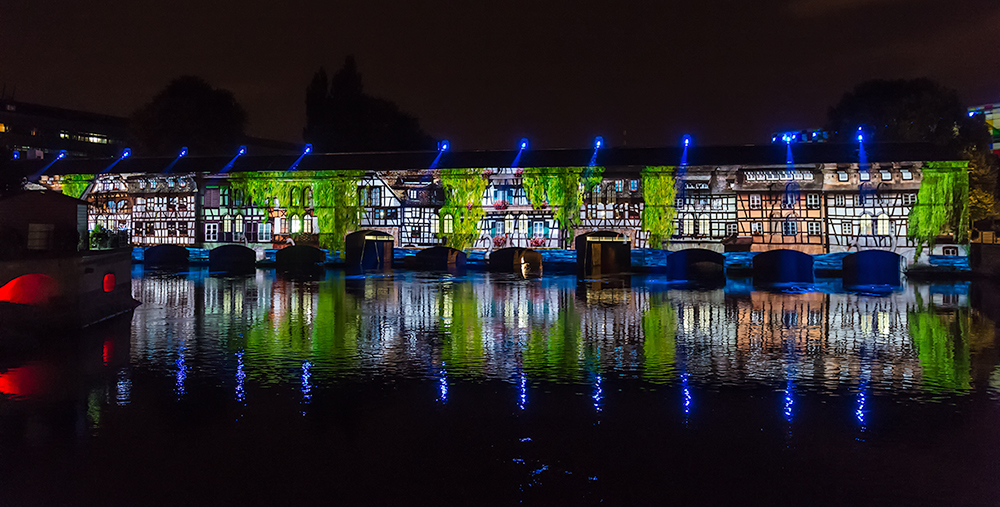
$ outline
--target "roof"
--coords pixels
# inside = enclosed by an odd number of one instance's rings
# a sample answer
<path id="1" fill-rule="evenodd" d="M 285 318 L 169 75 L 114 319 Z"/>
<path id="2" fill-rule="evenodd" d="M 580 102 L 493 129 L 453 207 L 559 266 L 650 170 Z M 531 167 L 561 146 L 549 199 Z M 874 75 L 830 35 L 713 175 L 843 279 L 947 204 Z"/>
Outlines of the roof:
<path id="1" fill-rule="evenodd" d="M 88 205 L 88 202 L 68 196 L 56 191 L 48 190 L 40 190 L 36 191 L 24 191 L 5 196 L 0 196 L 0 201 L 4 204 L 15 204 L 19 201 L 25 200 L 30 201 L 37 201 L 41 200 L 50 201 L 61 201 L 68 204 L 71 202 L 76 205 Z"/>
<path id="2" fill-rule="evenodd" d="M 593 165 L 606 167 L 679 166 L 684 147 L 662 147 L 658 148 L 603 148 L 599 150 L 581 149 L 526 150 L 520 156 L 517 167 L 575 167 Z M 302 157 L 297 170 L 308 171 L 364 170 L 368 171 L 421 170 L 430 168 L 438 156 L 438 151 L 409 152 L 312 154 Z M 716 166 L 735 165 L 758 166 L 786 166 L 787 146 L 766 145 L 689 147 L 687 154 L 688 166 Z M 869 162 L 943 161 L 956 159 L 948 151 L 930 144 L 899 144 L 867 144 L 865 148 Z M 859 162 L 857 144 L 816 143 L 812 144 L 791 144 L 791 151 L 795 164 L 846 164 Z M 436 168 L 476 168 L 509 167 L 519 154 L 514 150 L 493 151 L 445 151 L 437 161 Z M 298 157 L 291 155 L 248 155 L 237 158 L 229 172 L 287 171 Z M 169 157 L 147 157 L 133 156 L 118 162 L 110 173 L 161 173 L 175 160 Z M 204 157 L 188 156 L 178 160 L 171 168 L 171 173 L 219 173 L 230 161 L 232 157 Z M 105 170 L 115 159 L 72 159 L 57 161 L 44 174 L 98 174 Z M 30 172 L 40 169 L 47 161 L 23 160 L 15 163 L 27 166 Z"/>

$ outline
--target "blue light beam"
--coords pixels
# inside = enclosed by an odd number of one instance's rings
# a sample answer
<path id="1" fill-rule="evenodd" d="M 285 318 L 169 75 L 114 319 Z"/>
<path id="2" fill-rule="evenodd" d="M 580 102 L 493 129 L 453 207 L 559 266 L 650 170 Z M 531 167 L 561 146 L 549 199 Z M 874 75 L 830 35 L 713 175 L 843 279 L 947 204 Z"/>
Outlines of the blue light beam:
<path id="1" fill-rule="evenodd" d="M 163 173 L 170 173 L 175 164 L 183 157 L 188 154 L 188 148 L 186 147 L 182 147 L 177 157 L 164 169 Z"/>
<path id="2" fill-rule="evenodd" d="M 288 169 L 288 171 L 293 171 L 297 169 L 300 162 L 305 156 L 311 153 L 313 148 L 311 144 L 306 144 L 303 151 Z"/>
<path id="3" fill-rule="evenodd" d="M 438 151 L 436 156 L 430 166 L 430 169 L 436 169 L 444 152 L 448 150 L 450 146 L 448 140 L 443 140 L 438 142 Z"/>
<path id="4" fill-rule="evenodd" d="M 113 169 L 118 163 L 127 158 L 131 155 L 131 148 L 125 148 L 119 158 L 113 162 L 107 167 L 98 174 L 103 174 L 107 173 Z"/>
<path id="5" fill-rule="evenodd" d="M 55 158 L 41 169 L 29 177 L 28 180 L 35 182 L 39 180 L 42 174 L 53 165 L 57 161 L 66 158 L 67 154 L 66 150 L 60 150 Z"/>
<path id="6" fill-rule="evenodd" d="M 236 160 L 247 152 L 247 148 L 245 145 L 241 145 L 236 155 L 220 170 L 218 174 L 222 174 L 228 172 L 233 166 Z"/>
<path id="7" fill-rule="evenodd" d="M 603 147 L 604 141 L 602 136 L 596 136 L 594 143 L 594 149 L 593 154 L 590 160 L 589 165 L 591 167 L 595 167 L 597 164 L 596 158 L 599 150 Z"/>
<path id="8" fill-rule="evenodd" d="M 528 148 L 528 142 L 527 138 L 522 138 L 519 143 L 517 155 L 511 165 L 512 169 L 518 167 L 519 162 L 523 152 Z"/>

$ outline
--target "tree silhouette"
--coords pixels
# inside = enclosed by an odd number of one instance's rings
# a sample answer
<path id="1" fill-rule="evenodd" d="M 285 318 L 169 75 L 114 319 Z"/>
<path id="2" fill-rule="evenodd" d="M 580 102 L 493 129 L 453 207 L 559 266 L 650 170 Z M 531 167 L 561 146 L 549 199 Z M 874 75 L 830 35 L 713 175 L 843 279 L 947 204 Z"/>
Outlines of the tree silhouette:
<path id="1" fill-rule="evenodd" d="M 157 155 L 175 155 L 183 146 L 187 146 L 192 153 L 209 155 L 233 153 L 245 137 L 244 130 L 248 115 L 229 90 L 214 88 L 200 77 L 192 76 L 182 76 L 173 80 L 149 102 L 133 113 L 131 121 L 131 134 L 141 153 Z"/>
<path id="2" fill-rule="evenodd" d="M 408 151 L 433 149 L 436 141 L 421 129 L 418 120 L 413 116 L 401 111 L 397 105 L 390 101 L 370 96 L 363 91 L 362 79 L 353 57 L 348 55 L 342 68 L 329 79 L 324 69 L 320 69 L 314 76 L 306 90 L 306 109 L 307 123 L 303 133 L 304 140 L 314 145 L 317 151 L 324 152 Z"/>

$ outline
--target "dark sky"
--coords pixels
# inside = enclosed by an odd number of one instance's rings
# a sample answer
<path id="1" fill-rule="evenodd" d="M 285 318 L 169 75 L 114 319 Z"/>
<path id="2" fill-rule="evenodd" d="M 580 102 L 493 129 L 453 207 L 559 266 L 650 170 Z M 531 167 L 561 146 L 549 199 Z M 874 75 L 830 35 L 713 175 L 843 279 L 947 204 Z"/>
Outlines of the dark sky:
<path id="1" fill-rule="evenodd" d="M 321 65 L 333 73 L 349 53 L 355 55 L 368 93 L 395 101 L 437 138 L 448 138 L 456 149 L 511 148 L 524 136 L 537 148 L 588 147 L 594 135 L 602 135 L 610 145 L 653 146 L 676 144 L 685 132 L 703 144 L 767 143 L 770 131 L 822 126 L 827 108 L 858 82 L 873 78 L 906 78 L 927 76 L 957 90 L 968 105 L 1000 101 L 1000 4 L 995 0 L 717 0 L 444 2 L 282 0 L 111 0 L 103 1 L 9 0 L 0 8 L 0 81 L 17 100 L 126 116 L 178 75 L 194 74 L 231 91 L 250 113 L 250 134 L 300 143 L 305 120 L 304 89 Z"/>

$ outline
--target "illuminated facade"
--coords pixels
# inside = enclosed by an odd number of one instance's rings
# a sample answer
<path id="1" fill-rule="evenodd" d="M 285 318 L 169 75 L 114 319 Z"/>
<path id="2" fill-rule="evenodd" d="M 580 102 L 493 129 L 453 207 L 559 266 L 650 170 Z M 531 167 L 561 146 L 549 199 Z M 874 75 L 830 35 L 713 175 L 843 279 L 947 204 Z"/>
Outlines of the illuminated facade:
<path id="1" fill-rule="evenodd" d="M 127 232 L 136 246 L 171 243 L 209 248 L 233 242 L 257 248 L 277 248 L 293 242 L 318 245 L 339 206 L 357 206 L 357 218 L 347 230 L 375 229 L 393 235 L 396 246 L 419 248 L 445 244 L 461 218 L 444 212 L 450 192 L 438 169 L 413 169 L 387 158 L 395 154 L 370 154 L 344 162 L 329 154 L 305 158 L 297 170 L 254 175 L 253 166 L 260 163 L 249 157 L 241 158 L 234 171 L 222 174 L 209 172 L 211 160 L 198 160 L 199 166 L 184 169 L 179 165 L 169 174 L 141 170 L 161 164 L 155 159 L 122 161 L 115 171 L 93 176 L 87 197 L 92 203 L 90 224 Z M 669 249 L 701 248 L 719 252 L 791 249 L 814 255 L 882 248 L 910 258 L 916 245 L 906 237 L 910 211 L 916 204 L 927 160 L 943 160 L 903 151 L 890 162 L 875 158 L 868 164 L 809 161 L 839 158 L 825 152 L 838 146 L 821 143 L 794 147 L 815 152 L 797 156 L 798 163 L 775 163 L 773 147 L 753 147 L 721 152 L 720 162 L 743 157 L 760 162 L 677 166 L 660 166 L 676 189 L 672 212 L 673 229 Z M 558 204 L 530 202 L 521 169 L 492 166 L 468 170 L 467 178 L 484 178 L 485 189 L 477 201 L 472 197 L 467 208 L 481 207 L 472 249 L 505 247 L 558 248 L 591 231 L 613 231 L 627 236 L 635 248 L 651 247 L 643 224 L 645 169 L 660 160 L 623 151 L 619 161 L 609 160 L 588 189 L 582 181 L 562 190 L 578 191 L 580 208 L 561 215 L 576 220 L 569 232 L 560 224 Z M 267 179 L 278 189 L 258 203 L 246 192 Z M 61 189 L 67 178 L 56 169 L 42 175 L 41 184 Z M 344 187 L 341 205 L 329 200 L 335 180 Z M 941 243 L 932 253 L 941 253 L 949 246 Z M 78 178 L 85 169 L 76 167 L 73 172 Z M 267 156 L 268 172 L 275 162 Z M 316 171 L 304 167 L 311 161 Z M 354 169 L 360 165 L 377 169 Z"/>

